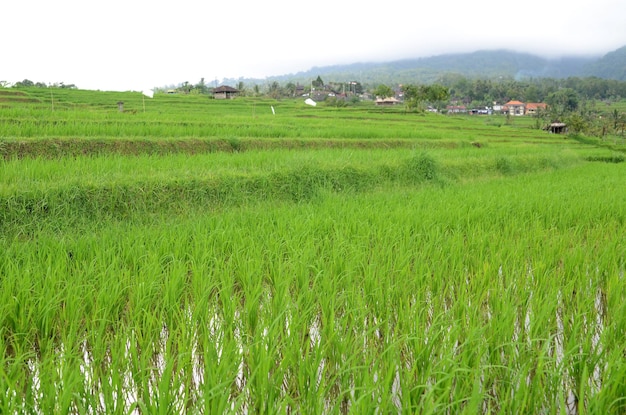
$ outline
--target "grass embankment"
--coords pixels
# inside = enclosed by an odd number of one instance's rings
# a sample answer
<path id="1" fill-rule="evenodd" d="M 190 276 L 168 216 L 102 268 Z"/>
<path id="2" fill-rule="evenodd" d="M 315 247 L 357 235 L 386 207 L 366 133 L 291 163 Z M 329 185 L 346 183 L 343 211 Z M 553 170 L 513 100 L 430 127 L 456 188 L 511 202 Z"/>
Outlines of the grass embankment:
<path id="1" fill-rule="evenodd" d="M 221 153 L 196 155 L 144 156 L 112 156 L 50 159 L 16 159 L 0 164 L 0 175 L 5 179 L 0 185 L 0 228 L 5 232 L 27 232 L 44 222 L 63 223 L 67 217 L 76 221 L 101 217 L 121 220 L 131 214 L 180 214 L 192 210 L 215 210 L 264 201 L 282 201 L 299 202 L 311 200 L 329 192 L 347 195 L 397 187 L 417 187 L 427 184 L 443 185 L 460 181 L 481 180 L 489 177 L 563 168 L 585 162 L 575 150 L 556 149 L 549 153 L 530 149 L 526 151 L 478 148 L 470 146 L 466 148 L 423 151 L 407 149 L 368 150 L 334 149 L 299 151 L 251 151 L 237 154 Z"/>

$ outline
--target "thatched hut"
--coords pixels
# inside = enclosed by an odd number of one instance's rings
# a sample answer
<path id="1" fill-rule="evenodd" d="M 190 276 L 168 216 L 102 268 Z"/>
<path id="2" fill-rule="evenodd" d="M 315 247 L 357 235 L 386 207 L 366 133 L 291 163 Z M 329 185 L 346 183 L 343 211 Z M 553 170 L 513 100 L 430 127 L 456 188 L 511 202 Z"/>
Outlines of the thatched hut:
<path id="1" fill-rule="evenodd" d="M 231 99 L 235 97 L 239 94 L 240 91 L 236 89 L 229 86 L 219 86 L 221 87 L 214 88 L 212 92 L 215 99 Z"/>
<path id="2" fill-rule="evenodd" d="M 562 134 L 567 132 L 567 126 L 565 123 L 559 122 L 552 122 L 547 128 L 547 130 L 551 133 L 558 134 Z"/>

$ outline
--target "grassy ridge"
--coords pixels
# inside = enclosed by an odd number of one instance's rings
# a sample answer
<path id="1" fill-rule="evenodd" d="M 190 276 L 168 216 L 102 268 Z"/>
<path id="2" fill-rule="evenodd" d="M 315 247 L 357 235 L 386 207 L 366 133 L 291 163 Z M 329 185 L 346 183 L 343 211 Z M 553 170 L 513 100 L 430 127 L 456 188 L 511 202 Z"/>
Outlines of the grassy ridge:
<path id="1" fill-rule="evenodd" d="M 0 168 L 5 181 L 0 187 L 0 228 L 6 233 L 25 232 L 49 222 L 59 225 L 67 220 L 80 221 L 86 218 L 125 218 L 131 215 L 152 216 L 154 212 L 182 213 L 189 210 L 207 209 L 213 210 L 270 200 L 299 202 L 313 199 L 330 192 L 347 195 L 400 186 L 419 186 L 430 183 L 442 185 L 459 181 L 478 180 L 497 175 L 513 175 L 535 171 L 565 168 L 585 162 L 577 152 L 563 149 L 549 153 L 468 147 L 451 150 L 430 150 L 394 149 L 380 150 L 326 149 L 314 151 L 253 151 L 235 154 L 220 153 L 190 157 L 186 155 L 82 158 L 75 160 L 16 160 L 4 163 Z"/>
<path id="2" fill-rule="evenodd" d="M 338 139 L 261 139 L 257 138 L 245 139 L 232 137 L 224 139 L 180 139 L 170 138 L 148 139 L 111 138 L 103 139 L 91 139 L 87 140 L 78 138 L 52 139 L 6 140 L 0 143 L 0 156 L 6 160 L 26 158 L 51 158 L 93 156 L 101 156 L 109 154 L 128 155 L 166 155 L 180 153 L 192 155 L 196 154 L 220 152 L 239 152 L 257 150 L 289 149 L 296 150 L 335 148 L 373 149 L 380 148 L 453 148 L 466 144 L 452 141 L 422 142 L 414 140 L 400 139 L 374 139 L 360 140 Z"/>

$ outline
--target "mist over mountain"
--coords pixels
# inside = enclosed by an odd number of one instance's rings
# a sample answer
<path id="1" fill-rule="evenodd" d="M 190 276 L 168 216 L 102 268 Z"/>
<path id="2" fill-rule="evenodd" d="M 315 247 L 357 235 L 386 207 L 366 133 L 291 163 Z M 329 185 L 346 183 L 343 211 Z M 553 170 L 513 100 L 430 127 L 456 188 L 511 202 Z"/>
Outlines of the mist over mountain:
<path id="1" fill-rule="evenodd" d="M 602 56 L 591 56 L 587 57 L 573 56 L 552 59 L 508 50 L 483 50 L 470 53 L 449 54 L 413 59 L 409 59 L 386 62 L 362 62 L 345 65 L 314 67 L 306 71 L 278 76 L 268 77 L 268 81 L 307 83 L 319 76 L 326 80 L 337 82 L 357 81 L 363 84 L 431 83 L 440 81 L 451 75 L 458 75 L 471 78 L 493 79 L 502 77 L 515 79 L 585 77 L 593 76 L 606 79 L 626 80 L 626 46 Z"/>
<path id="2" fill-rule="evenodd" d="M 601 58 L 585 67 L 584 72 L 586 76 L 595 76 L 600 78 L 613 79 L 624 81 L 626 81 L 626 45 L 612 52 L 608 53 Z"/>

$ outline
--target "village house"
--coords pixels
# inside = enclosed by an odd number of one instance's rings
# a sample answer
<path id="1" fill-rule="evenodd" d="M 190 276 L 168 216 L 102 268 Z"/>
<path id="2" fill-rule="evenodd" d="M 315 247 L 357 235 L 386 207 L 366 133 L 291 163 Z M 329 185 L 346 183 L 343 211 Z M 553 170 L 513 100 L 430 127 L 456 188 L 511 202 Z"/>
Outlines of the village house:
<path id="1" fill-rule="evenodd" d="M 525 114 L 525 104 L 522 102 L 514 100 L 505 103 L 504 105 L 503 112 L 512 115 L 517 116 L 521 116 Z"/>
<path id="2" fill-rule="evenodd" d="M 535 115 L 541 111 L 545 111 L 547 108 L 547 104 L 543 103 L 527 103 L 525 109 L 525 115 Z"/>
<path id="3" fill-rule="evenodd" d="M 487 107 L 481 107 L 479 108 L 474 108 L 469 110 L 469 114 L 474 115 L 491 115 L 493 112 L 491 108 Z"/>
<path id="4" fill-rule="evenodd" d="M 452 114 L 463 113 L 467 113 L 467 109 L 466 106 L 462 105 L 450 105 L 446 107 L 447 113 Z"/>
<path id="5" fill-rule="evenodd" d="M 543 103 L 525 103 L 513 100 L 508 102 L 502 106 L 502 111 L 504 114 L 508 114 L 516 116 L 529 115 L 536 115 L 541 111 L 545 111 L 547 108 L 547 104 Z M 494 108 L 495 111 L 495 105 Z"/>
<path id="6" fill-rule="evenodd" d="M 493 112 L 498 113 L 504 112 L 503 111 L 503 105 L 498 104 L 494 100 L 492 108 Z"/>

